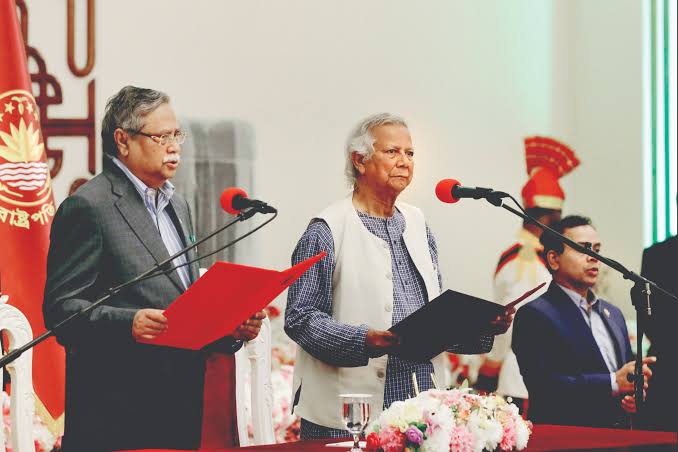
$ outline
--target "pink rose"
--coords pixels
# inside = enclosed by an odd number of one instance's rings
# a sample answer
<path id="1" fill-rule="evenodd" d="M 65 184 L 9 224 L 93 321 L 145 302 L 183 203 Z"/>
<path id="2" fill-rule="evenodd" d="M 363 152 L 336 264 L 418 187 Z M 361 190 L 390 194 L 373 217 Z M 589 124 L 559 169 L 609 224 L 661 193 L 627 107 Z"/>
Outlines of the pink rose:
<path id="1" fill-rule="evenodd" d="M 445 402 L 447 406 L 452 406 L 456 405 L 461 402 L 462 398 L 463 397 L 461 393 L 454 391 L 456 392 L 451 392 L 447 394 Z"/>
<path id="2" fill-rule="evenodd" d="M 504 451 L 508 451 L 513 450 L 516 444 L 516 436 L 515 425 L 513 420 L 509 420 L 503 427 L 503 434 L 501 442 L 499 446 L 500 450 Z"/>
<path id="3" fill-rule="evenodd" d="M 474 437 L 470 430 L 464 426 L 457 426 L 452 429 L 451 433 L 450 446 L 450 451 L 455 452 L 473 452 L 474 448 Z"/>

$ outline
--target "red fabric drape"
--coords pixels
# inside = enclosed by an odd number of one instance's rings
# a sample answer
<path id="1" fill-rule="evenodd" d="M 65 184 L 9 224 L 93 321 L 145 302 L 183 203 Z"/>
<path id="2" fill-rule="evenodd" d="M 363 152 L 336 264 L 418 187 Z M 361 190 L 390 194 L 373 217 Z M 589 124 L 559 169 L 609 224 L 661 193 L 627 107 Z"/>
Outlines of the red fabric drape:
<path id="1" fill-rule="evenodd" d="M 536 425 L 525 452 L 559 451 L 568 450 L 586 450 L 593 449 L 603 451 L 611 451 L 628 452 L 630 447 L 644 447 L 664 445 L 675 448 L 678 444 L 676 433 L 640 431 L 549 425 Z M 337 442 L 341 440 L 327 440 L 325 441 L 310 441 L 264 446 L 249 447 L 238 450 L 255 452 L 282 451 L 307 452 L 326 452 L 347 450 L 340 448 L 327 448 L 324 444 Z M 225 452 L 237 449 L 214 449 L 213 452 Z M 147 450 L 135 452 L 153 452 Z M 644 449 L 633 449 L 639 451 Z"/>
<path id="2" fill-rule="evenodd" d="M 0 1 L 0 60 L 2 67 L 0 74 L 0 290 L 11 298 L 9 303 L 20 309 L 28 319 L 35 337 L 45 331 L 42 314 L 43 293 L 46 275 L 46 260 L 49 243 L 49 232 L 55 209 L 43 138 L 40 129 L 38 109 L 32 94 L 23 39 L 19 29 L 15 0 Z M 44 419 L 49 426 L 64 413 L 65 361 L 63 348 L 57 344 L 53 337 L 33 349 L 33 383 L 37 397 L 53 419 Z"/>
<path id="3" fill-rule="evenodd" d="M 209 353 L 207 359 L 204 386 L 201 450 L 218 449 L 228 448 L 238 444 L 237 421 L 236 415 L 235 356 L 218 353 Z"/>

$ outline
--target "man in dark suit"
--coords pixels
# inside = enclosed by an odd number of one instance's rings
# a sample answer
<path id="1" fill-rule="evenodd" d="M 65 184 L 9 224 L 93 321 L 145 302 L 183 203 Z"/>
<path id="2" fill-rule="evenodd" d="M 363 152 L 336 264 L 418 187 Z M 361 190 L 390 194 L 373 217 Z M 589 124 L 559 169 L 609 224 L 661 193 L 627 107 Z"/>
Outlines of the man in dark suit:
<path id="1" fill-rule="evenodd" d="M 643 428 L 678 431 L 678 416 L 675 411 L 678 404 L 678 394 L 675 381 L 678 374 L 678 331 L 676 324 L 678 317 L 678 303 L 653 290 L 651 303 L 652 313 L 645 326 L 646 332 L 651 341 L 651 353 L 657 355 L 657 362 L 653 367 L 653 385 L 648 389 L 647 402 L 641 414 L 643 421 Z M 678 279 L 676 269 L 678 265 L 678 235 L 645 249 L 643 254 L 641 274 L 673 294 L 678 294 Z"/>
<path id="2" fill-rule="evenodd" d="M 50 328 L 68 316 L 85 308 L 112 287 L 128 281 L 186 246 L 194 233 L 188 205 L 169 182 L 180 162 L 180 145 L 185 139 L 166 94 L 157 91 L 127 86 L 108 101 L 102 125 L 102 136 L 105 155 L 103 171 L 62 203 L 53 221 L 43 310 L 46 325 Z M 67 350 L 65 452 L 95 452 L 122 449 L 162 448 L 194 449 L 200 446 L 203 413 L 203 386 L 208 352 L 183 350 L 138 343 L 138 339 L 152 339 L 170 327 L 162 312 L 198 278 L 197 262 L 131 286 L 81 319 L 57 331 L 57 339 Z M 210 356 L 232 355 L 244 340 L 253 339 L 258 333 L 264 313 L 259 313 L 238 328 L 232 337 L 227 337 L 210 346 Z M 192 250 L 188 255 L 176 259 L 171 263 L 177 267 L 197 257 Z M 224 435 L 232 435 L 229 426 L 224 425 Z M 231 381 L 235 374 L 223 376 Z"/>
<path id="3" fill-rule="evenodd" d="M 560 243 L 550 234 L 544 233 L 541 238 L 548 267 L 554 280 L 545 294 L 519 309 L 515 319 L 512 347 L 515 353 L 530 396 L 528 416 L 535 423 L 593 426 L 598 427 L 625 427 L 628 423 L 628 413 L 635 413 L 635 402 L 632 395 L 633 385 L 627 378 L 634 370 L 628 334 L 623 315 L 617 307 L 597 297 L 592 290 L 597 281 L 600 265 L 599 261 Z M 600 238 L 588 218 L 570 215 L 551 227 L 572 240 L 597 252 L 601 246 Z M 646 364 L 644 370 L 647 379 L 652 374 Z M 655 358 L 646 358 L 645 362 L 653 362 Z"/>

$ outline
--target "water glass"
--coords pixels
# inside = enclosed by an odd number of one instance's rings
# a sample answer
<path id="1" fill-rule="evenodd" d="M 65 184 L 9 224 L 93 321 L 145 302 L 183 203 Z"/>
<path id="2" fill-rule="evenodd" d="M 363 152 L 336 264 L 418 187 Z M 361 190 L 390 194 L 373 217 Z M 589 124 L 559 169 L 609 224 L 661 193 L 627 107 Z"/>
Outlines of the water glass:
<path id="1" fill-rule="evenodd" d="M 372 396 L 368 394 L 341 394 L 340 397 L 342 401 L 342 416 L 345 427 L 353 437 L 354 443 L 353 447 L 349 452 L 362 452 L 359 442 L 360 437 L 370 420 L 370 400 Z"/>

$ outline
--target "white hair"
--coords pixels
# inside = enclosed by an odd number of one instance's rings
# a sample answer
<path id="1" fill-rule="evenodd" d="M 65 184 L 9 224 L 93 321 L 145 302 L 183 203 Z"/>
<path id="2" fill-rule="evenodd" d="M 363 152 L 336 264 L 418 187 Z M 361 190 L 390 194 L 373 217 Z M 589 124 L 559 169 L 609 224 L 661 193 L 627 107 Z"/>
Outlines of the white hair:
<path id="1" fill-rule="evenodd" d="M 351 157 L 354 151 L 361 155 L 368 161 L 374 153 L 374 146 L 375 139 L 371 133 L 374 128 L 387 125 L 399 125 L 408 128 L 407 124 L 404 119 L 399 116 L 388 113 L 378 113 L 370 116 L 362 120 L 352 131 L 347 140 L 345 158 L 345 174 L 347 181 L 350 186 L 354 186 L 359 175 L 358 171 L 354 166 Z"/>

